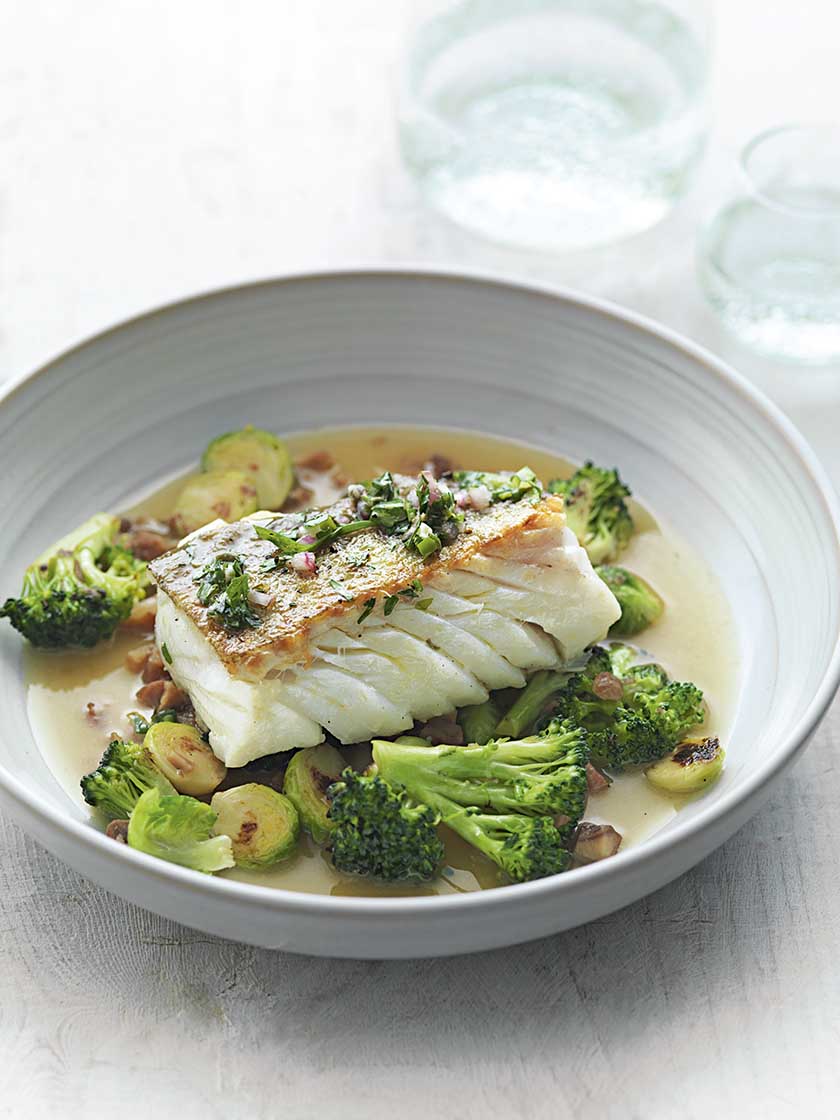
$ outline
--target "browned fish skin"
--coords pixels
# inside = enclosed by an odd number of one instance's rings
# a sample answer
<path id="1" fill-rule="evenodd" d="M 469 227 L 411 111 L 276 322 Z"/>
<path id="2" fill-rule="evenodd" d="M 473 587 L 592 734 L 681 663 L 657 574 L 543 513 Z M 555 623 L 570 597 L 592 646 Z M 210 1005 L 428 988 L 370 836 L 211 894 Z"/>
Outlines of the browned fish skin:
<path id="1" fill-rule="evenodd" d="M 300 574 L 286 564 L 271 572 L 260 571 L 261 564 L 276 553 L 274 545 L 257 537 L 252 519 L 196 532 L 187 542 L 148 565 L 158 585 L 199 628 L 232 674 L 258 677 L 278 665 L 305 662 L 310 632 L 332 619 L 349 614 L 359 615 L 370 597 L 392 595 L 408 587 L 416 578 L 425 584 L 439 574 L 464 565 L 485 546 L 557 519 L 563 510 L 562 499 L 550 495 L 535 504 L 528 501 L 495 504 L 482 511 L 468 510 L 458 538 L 425 561 L 398 539 L 373 528 L 339 539 L 317 554 L 317 572 L 312 575 Z M 251 588 L 272 596 L 272 603 L 262 611 L 264 619 L 260 626 L 231 634 L 211 620 L 197 597 L 196 576 L 216 554 L 229 550 L 240 557 L 249 576 Z M 300 521 L 276 514 L 259 519 L 258 523 L 284 532 Z M 352 515 L 352 506 L 346 497 L 328 509 L 332 515 Z"/>

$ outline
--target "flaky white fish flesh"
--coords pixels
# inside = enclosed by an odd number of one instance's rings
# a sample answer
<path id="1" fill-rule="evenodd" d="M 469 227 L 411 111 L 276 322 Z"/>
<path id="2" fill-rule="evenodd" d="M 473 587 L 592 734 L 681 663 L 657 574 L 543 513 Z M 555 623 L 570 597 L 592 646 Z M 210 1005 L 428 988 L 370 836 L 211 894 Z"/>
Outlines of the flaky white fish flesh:
<path id="1" fill-rule="evenodd" d="M 495 537 L 487 531 L 474 550 L 462 549 L 424 568 L 423 599 L 432 599 L 426 610 L 418 610 L 410 598 L 402 598 L 387 617 L 383 599 L 397 585 L 383 578 L 375 609 L 360 622 L 360 606 L 377 588 L 360 586 L 353 601 L 319 605 L 292 635 L 257 650 L 254 644 L 239 657 L 217 640 L 213 628 L 190 598 L 187 580 L 167 577 L 167 567 L 158 562 L 157 640 L 167 647 L 173 680 L 189 694 L 199 719 L 209 728 L 212 750 L 233 768 L 271 753 L 318 744 L 328 732 L 344 744 L 402 733 L 414 724 L 487 699 L 493 689 L 523 687 L 532 672 L 573 662 L 587 646 L 602 639 L 621 613 L 614 596 L 593 570 L 586 553 L 566 526 L 560 502 L 548 498 L 531 515 L 506 525 Z M 283 620 L 275 620 L 275 632 L 281 633 Z"/>

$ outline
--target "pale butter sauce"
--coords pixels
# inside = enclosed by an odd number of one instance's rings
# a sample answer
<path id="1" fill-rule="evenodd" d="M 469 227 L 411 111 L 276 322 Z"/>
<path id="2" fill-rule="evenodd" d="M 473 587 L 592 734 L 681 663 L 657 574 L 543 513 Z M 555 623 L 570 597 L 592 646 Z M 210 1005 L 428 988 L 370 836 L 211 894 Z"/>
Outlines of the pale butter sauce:
<path id="1" fill-rule="evenodd" d="M 633 513 L 638 530 L 620 562 L 651 581 L 668 604 L 662 620 L 636 640 L 676 678 L 695 681 L 704 691 L 710 708 L 706 728 L 726 740 L 737 694 L 737 655 L 735 635 L 727 603 L 703 560 L 670 532 L 663 532 L 648 511 L 634 502 Z M 119 634 L 113 641 L 92 651 L 54 654 L 27 652 L 29 717 L 37 743 L 54 776 L 75 802 L 83 804 L 78 779 L 96 766 L 112 730 L 127 736 L 126 711 L 143 710 L 134 696 L 139 680 L 122 666 L 125 653 L 143 639 L 136 634 Z M 434 453 L 446 457 L 454 467 L 497 470 L 529 466 L 544 480 L 571 472 L 571 465 L 561 457 L 514 442 L 458 431 L 405 428 L 320 430 L 287 438 L 296 461 L 327 448 L 338 466 L 340 474 L 301 468 L 298 477 L 314 491 L 313 505 L 331 502 L 344 481 L 370 477 L 385 469 L 415 473 Z M 336 873 L 326 855 L 305 837 L 295 858 L 267 872 L 233 870 L 222 874 L 241 881 L 310 893 L 379 896 L 456 893 L 499 884 L 496 868 L 454 835 L 447 835 L 448 866 L 440 880 L 424 885 L 386 885 Z M 664 826 L 677 812 L 682 801 L 653 789 L 641 773 L 619 775 L 609 790 L 590 799 L 586 819 L 613 824 L 623 836 L 622 851 L 640 842 Z M 167 518 L 184 479 L 178 479 L 146 496 L 128 512 Z M 96 704 L 92 719 L 87 713 L 88 702 Z"/>

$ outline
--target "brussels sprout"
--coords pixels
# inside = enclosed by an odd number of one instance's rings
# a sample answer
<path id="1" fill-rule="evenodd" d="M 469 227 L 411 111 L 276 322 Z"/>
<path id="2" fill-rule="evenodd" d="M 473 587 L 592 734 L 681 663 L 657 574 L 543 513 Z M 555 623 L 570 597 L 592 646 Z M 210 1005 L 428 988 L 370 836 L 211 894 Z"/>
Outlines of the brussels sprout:
<path id="1" fill-rule="evenodd" d="M 180 793 L 195 796 L 206 795 L 216 789 L 227 773 L 224 763 L 219 760 L 194 726 L 172 722 L 158 722 L 150 725 L 143 742 L 157 767 Z"/>
<path id="2" fill-rule="evenodd" d="M 326 795 L 328 788 L 339 778 L 347 763 L 336 749 L 326 743 L 300 750 L 293 756 L 286 770 L 284 781 L 284 793 L 292 802 L 298 811 L 302 825 L 312 836 L 317 843 L 324 843 L 328 838 L 333 826 L 327 815 L 330 803 Z"/>
<path id="3" fill-rule="evenodd" d="M 661 617 L 664 609 L 664 602 L 658 594 L 644 579 L 622 567 L 614 565 L 602 565 L 595 569 L 600 578 L 605 582 L 616 598 L 621 608 L 621 616 L 612 626 L 609 632 L 611 636 L 632 636 L 652 625 Z"/>
<path id="4" fill-rule="evenodd" d="M 656 763 L 645 771 L 646 778 L 656 787 L 670 793 L 687 794 L 696 792 L 713 783 L 721 774 L 726 753 L 717 738 L 707 737 L 686 740 L 680 743 L 672 754 Z"/>
<path id="5" fill-rule="evenodd" d="M 211 801 L 211 808 L 218 814 L 214 829 L 215 834 L 230 836 L 236 864 L 243 867 L 258 869 L 290 857 L 295 852 L 300 830 L 299 814 L 289 798 L 265 785 L 251 783 L 215 793 Z"/>
<path id="6" fill-rule="evenodd" d="M 173 522 L 176 532 L 185 535 L 218 518 L 228 521 L 235 521 L 255 512 L 258 507 L 256 491 L 252 478 L 241 470 L 217 470 L 194 476 L 186 483 L 177 500 L 173 517 Z"/>
<path id="7" fill-rule="evenodd" d="M 223 870 L 235 865 L 229 836 L 211 835 L 215 815 L 211 807 L 189 796 L 161 794 L 159 789 L 153 787 L 147 790 L 140 798 L 131 813 L 127 830 L 127 842 L 130 847 L 161 859 L 207 873 Z"/>
<path id="8" fill-rule="evenodd" d="M 237 470 L 245 472 L 255 485 L 259 509 L 277 510 L 283 505 L 294 483 L 294 475 L 291 457 L 286 446 L 276 435 L 249 425 L 239 431 L 231 432 L 218 437 L 209 444 L 202 458 L 202 471 Z"/>

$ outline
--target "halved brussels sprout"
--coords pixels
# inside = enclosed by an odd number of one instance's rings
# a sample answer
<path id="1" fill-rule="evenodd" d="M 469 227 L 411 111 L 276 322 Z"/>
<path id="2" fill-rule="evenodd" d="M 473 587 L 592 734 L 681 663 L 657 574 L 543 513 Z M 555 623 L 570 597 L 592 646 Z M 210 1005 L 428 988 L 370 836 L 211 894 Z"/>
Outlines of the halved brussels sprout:
<path id="1" fill-rule="evenodd" d="M 324 843 L 328 838 L 333 826 L 328 817 L 329 803 L 326 792 L 330 785 L 338 780 L 347 763 L 336 749 L 326 743 L 300 750 L 293 756 L 286 770 L 284 781 L 284 792 L 297 809 L 303 826 L 317 843 Z"/>
<path id="2" fill-rule="evenodd" d="M 183 536 L 219 518 L 229 522 L 241 519 L 256 511 L 258 507 L 256 489 L 251 476 L 240 470 L 215 470 L 192 477 L 184 486 L 176 503 L 173 519 L 173 525 L 176 531 Z"/>
<path id="3" fill-rule="evenodd" d="M 236 865 L 256 869 L 268 866 L 291 856 L 295 851 L 300 831 L 299 814 L 289 798 L 265 785 L 251 783 L 215 793 L 211 801 L 211 808 L 218 814 L 214 829 L 215 834 L 230 836 Z"/>
<path id="4" fill-rule="evenodd" d="M 202 470 L 207 471 L 235 469 L 246 473 L 255 485 L 259 509 L 277 510 L 283 505 L 294 483 L 294 472 L 291 456 L 285 444 L 274 434 L 249 425 L 242 429 L 219 436 L 209 444 L 202 458 Z"/>
<path id="5" fill-rule="evenodd" d="M 150 725 L 143 741 L 155 764 L 179 793 L 195 796 L 205 795 L 216 789 L 227 773 L 226 766 L 214 754 L 195 727 L 174 722 L 158 722 Z"/>
<path id="6" fill-rule="evenodd" d="M 645 771 L 646 778 L 656 787 L 671 793 L 687 794 L 696 792 L 713 783 L 721 774 L 726 754 L 717 738 L 707 737 L 686 740 L 680 743 L 672 754 L 656 763 Z"/>

